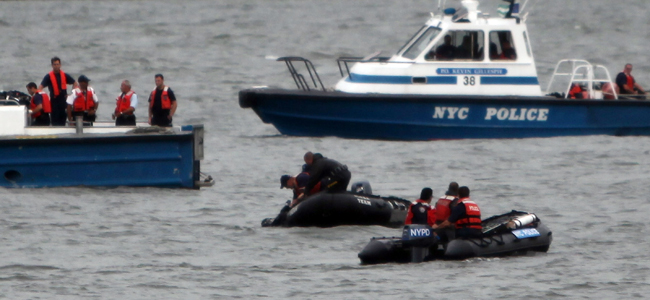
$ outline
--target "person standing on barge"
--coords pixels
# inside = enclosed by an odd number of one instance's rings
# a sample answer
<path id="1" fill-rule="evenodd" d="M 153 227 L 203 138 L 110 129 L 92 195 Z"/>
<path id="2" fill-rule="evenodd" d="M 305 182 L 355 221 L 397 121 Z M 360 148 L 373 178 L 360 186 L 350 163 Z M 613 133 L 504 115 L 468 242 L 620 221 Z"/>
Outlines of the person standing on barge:
<path id="1" fill-rule="evenodd" d="M 29 93 L 32 97 L 30 103 L 30 107 L 32 119 L 32 126 L 49 126 L 50 124 L 51 103 L 48 94 L 39 90 L 34 82 L 29 82 L 26 87 Z"/>
<path id="2" fill-rule="evenodd" d="M 66 100 L 68 96 L 67 93 L 67 85 L 73 85 L 73 88 L 78 88 L 78 83 L 69 75 L 61 70 L 61 62 L 60 58 L 55 56 L 51 60 L 52 71 L 45 76 L 38 88 L 38 90 L 42 91 L 44 87 L 48 87 L 50 94 L 50 99 L 52 107 L 51 118 L 51 122 L 53 126 L 66 126 L 66 113 L 67 105 Z"/>
<path id="3" fill-rule="evenodd" d="M 73 116 L 83 115 L 83 122 L 90 122 L 92 124 L 96 119 L 96 113 L 99 103 L 97 96 L 93 88 L 89 86 L 90 79 L 84 75 L 78 77 L 79 87 L 74 89 L 71 95 L 67 99 L 67 106 L 68 104 L 67 113 L 69 122 L 74 121 Z"/>
<path id="4" fill-rule="evenodd" d="M 148 101 L 149 103 L 149 124 L 153 126 L 168 127 L 172 127 L 172 122 L 177 106 L 176 98 L 172 89 L 164 84 L 164 76 L 161 74 L 155 74 L 155 80 L 156 88 L 151 93 Z"/>
<path id="5" fill-rule="evenodd" d="M 131 84 L 128 80 L 124 80 L 121 84 L 120 89 L 122 93 L 116 98 L 116 108 L 112 116 L 116 123 L 114 124 L 117 126 L 136 126 L 136 118 L 134 112 L 137 106 L 138 101 L 137 94 L 131 90 Z"/>

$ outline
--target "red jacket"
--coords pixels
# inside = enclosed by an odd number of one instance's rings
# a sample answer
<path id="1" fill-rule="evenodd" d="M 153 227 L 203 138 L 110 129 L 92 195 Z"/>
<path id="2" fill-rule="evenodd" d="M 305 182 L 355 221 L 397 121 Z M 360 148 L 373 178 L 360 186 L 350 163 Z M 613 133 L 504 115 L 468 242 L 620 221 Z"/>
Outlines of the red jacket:
<path id="1" fill-rule="evenodd" d="M 477 204 L 468 197 L 467 198 L 463 198 L 459 200 L 459 205 L 462 203 L 465 207 L 465 214 L 458 219 L 455 224 L 457 229 L 462 228 L 482 229 L 481 216 L 480 210 Z"/>
<path id="2" fill-rule="evenodd" d="M 436 217 L 436 223 L 440 224 L 441 223 L 448 219 L 451 213 L 451 209 L 450 205 L 453 200 L 458 199 L 454 196 L 450 196 L 448 195 L 438 200 L 435 205 Z"/>
<path id="3" fill-rule="evenodd" d="M 35 118 L 39 117 L 42 113 L 51 113 L 51 104 L 49 96 L 47 93 L 41 91 L 37 91 L 37 94 L 40 94 L 42 97 L 42 110 L 37 113 L 34 113 L 32 116 Z M 36 93 L 31 99 L 30 105 L 30 109 L 34 110 L 37 106 L 34 102 L 34 96 L 36 96 Z"/>

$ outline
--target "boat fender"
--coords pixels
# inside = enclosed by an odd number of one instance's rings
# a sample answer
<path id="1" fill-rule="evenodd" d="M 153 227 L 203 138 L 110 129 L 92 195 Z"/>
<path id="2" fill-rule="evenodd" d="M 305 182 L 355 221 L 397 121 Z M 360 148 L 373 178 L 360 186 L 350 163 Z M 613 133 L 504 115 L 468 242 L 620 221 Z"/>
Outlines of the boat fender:
<path id="1" fill-rule="evenodd" d="M 509 229 L 516 229 L 521 228 L 534 222 L 535 222 L 539 221 L 538 217 L 534 214 L 527 214 L 529 215 L 520 216 L 516 218 L 515 218 L 508 222 L 507 227 Z"/>

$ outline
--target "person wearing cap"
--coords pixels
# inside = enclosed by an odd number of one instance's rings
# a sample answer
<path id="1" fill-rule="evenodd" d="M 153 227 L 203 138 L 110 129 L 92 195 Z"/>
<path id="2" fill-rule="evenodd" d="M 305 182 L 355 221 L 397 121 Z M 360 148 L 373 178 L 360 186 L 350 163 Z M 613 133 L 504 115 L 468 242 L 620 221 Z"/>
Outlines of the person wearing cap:
<path id="1" fill-rule="evenodd" d="M 61 59 L 55 56 L 51 60 L 52 71 L 47 74 L 43 79 L 38 88 L 39 91 L 42 91 L 44 87 L 48 87 L 50 94 L 50 100 L 52 108 L 51 116 L 51 122 L 53 126 L 66 126 L 66 112 L 67 106 L 66 102 L 67 94 L 67 85 L 73 85 L 74 89 L 78 87 L 77 82 L 68 74 L 61 70 Z"/>
<path id="2" fill-rule="evenodd" d="M 136 118 L 134 112 L 137 106 L 138 101 L 137 94 L 131 90 L 131 84 L 128 80 L 124 80 L 121 84 L 120 89 L 122 93 L 116 98 L 116 108 L 112 116 L 112 118 L 116 121 L 115 126 L 136 126 Z"/>
<path id="3" fill-rule="evenodd" d="M 433 229 L 436 230 L 443 228 L 451 228 L 453 224 L 456 228 L 455 233 L 455 238 L 477 238 L 482 236 L 482 226 L 480 209 L 476 203 L 469 198 L 470 192 L 469 188 L 465 186 L 461 186 L 458 191 L 459 200 L 457 205 L 453 207 L 449 218 L 440 224 L 432 225 Z"/>
<path id="4" fill-rule="evenodd" d="M 436 221 L 436 213 L 435 208 L 432 208 L 430 204 L 432 200 L 433 196 L 432 189 L 427 187 L 422 189 L 420 197 L 415 203 L 411 204 L 408 210 L 405 222 L 406 225 L 413 224 L 419 224 L 433 226 Z"/>
<path id="5" fill-rule="evenodd" d="M 281 188 L 288 188 L 293 190 L 293 196 L 291 204 L 291 207 L 295 206 L 298 202 L 297 198 L 302 198 L 301 195 L 305 193 L 305 188 L 310 178 L 309 174 L 305 172 L 302 172 L 296 176 L 284 175 L 281 178 Z"/>
<path id="6" fill-rule="evenodd" d="M 99 103 L 97 96 L 93 88 L 89 86 L 90 79 L 84 75 L 78 77 L 79 87 L 74 89 L 71 94 L 67 99 L 68 108 L 67 113 L 69 122 L 74 121 L 73 116 L 82 115 L 85 122 L 91 122 L 91 127 L 96 118 L 96 113 Z"/>
<path id="7" fill-rule="evenodd" d="M 155 74 L 155 82 L 156 86 L 151 93 L 148 101 L 149 103 L 149 124 L 153 126 L 170 127 L 172 126 L 172 120 L 176 110 L 177 104 L 176 98 L 172 89 L 164 84 L 164 76 L 161 74 Z"/>
<path id="8" fill-rule="evenodd" d="M 29 93 L 32 97 L 30 103 L 30 108 L 32 120 L 31 126 L 49 126 L 50 122 L 51 104 L 49 96 L 44 92 L 38 90 L 36 84 L 33 82 L 29 82 L 26 87 Z"/>

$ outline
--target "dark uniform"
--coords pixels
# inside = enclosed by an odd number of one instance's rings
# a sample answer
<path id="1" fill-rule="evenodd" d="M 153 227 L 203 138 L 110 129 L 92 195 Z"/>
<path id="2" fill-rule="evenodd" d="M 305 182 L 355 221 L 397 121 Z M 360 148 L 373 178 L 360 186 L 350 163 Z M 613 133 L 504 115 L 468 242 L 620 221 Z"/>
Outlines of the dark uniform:
<path id="1" fill-rule="evenodd" d="M 321 191 L 323 190 L 333 192 L 342 192 L 346 190 L 352 175 L 346 166 L 332 159 L 321 157 L 316 157 L 316 155 L 310 168 L 310 179 L 305 190 L 306 195 L 312 194 L 310 192 L 318 183 L 322 181 Z"/>
<path id="2" fill-rule="evenodd" d="M 61 78 L 60 73 L 55 72 L 54 74 L 57 84 L 59 87 L 59 95 L 55 96 L 54 92 L 54 88 L 52 82 L 51 82 L 49 73 L 44 77 L 41 83 L 42 87 L 48 87 L 50 93 L 51 109 L 52 107 L 51 118 L 51 122 L 53 126 L 65 126 L 67 118 L 67 105 L 66 101 L 67 97 L 67 89 L 61 89 Z M 68 74 L 64 72 L 66 80 L 66 84 L 70 85 L 75 83 L 75 80 Z"/>
<path id="3" fill-rule="evenodd" d="M 39 116 L 33 119 L 32 120 L 32 126 L 49 126 L 50 124 L 50 113 L 46 113 L 44 107 Z M 43 97 L 41 94 L 37 93 L 33 95 L 33 106 L 35 107 L 39 105 L 44 105 L 43 101 Z"/>
<path id="4" fill-rule="evenodd" d="M 482 229 L 480 211 L 475 203 L 468 198 L 464 198 L 459 200 L 458 204 L 452 209 L 451 214 L 447 221 L 456 224 L 456 231 L 455 233 L 456 237 L 473 238 L 482 237 Z M 475 210 L 468 213 L 467 207 L 470 206 Z"/>
<path id="5" fill-rule="evenodd" d="M 150 96 L 149 102 L 154 102 L 151 104 L 152 116 L 151 125 L 163 127 L 172 127 L 172 121 L 168 117 L 170 114 L 171 109 L 162 109 L 162 102 L 161 98 L 164 91 L 157 89 L 152 93 L 153 97 Z M 176 100 L 174 93 L 171 88 L 167 87 L 167 91 L 169 98 L 170 102 L 175 102 Z"/>

